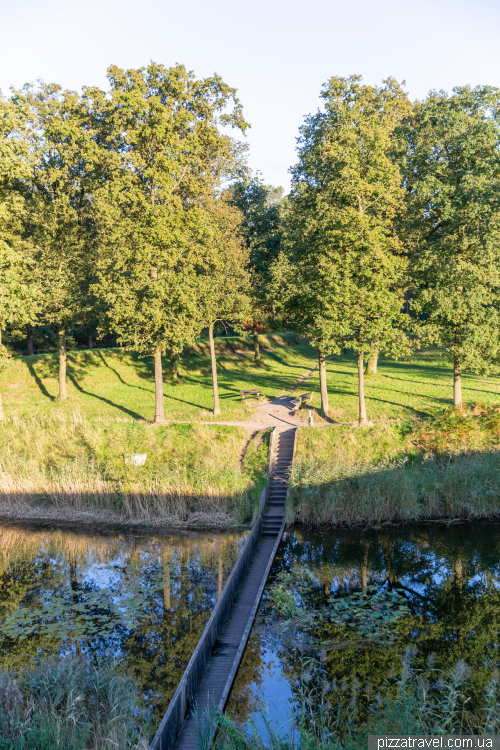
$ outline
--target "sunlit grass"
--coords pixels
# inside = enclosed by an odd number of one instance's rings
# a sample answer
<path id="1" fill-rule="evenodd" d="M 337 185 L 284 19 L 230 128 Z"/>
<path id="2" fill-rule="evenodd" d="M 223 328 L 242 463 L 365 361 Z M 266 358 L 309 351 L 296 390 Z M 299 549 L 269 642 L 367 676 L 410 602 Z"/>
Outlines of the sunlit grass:
<path id="1" fill-rule="evenodd" d="M 500 513 L 500 409 L 477 405 L 457 412 L 449 408 L 433 419 L 401 423 L 379 423 L 367 429 L 343 427 L 309 428 L 300 431 L 296 456 L 290 479 L 290 498 L 287 510 L 288 521 L 298 520 L 314 524 L 353 524 L 409 521 L 430 518 L 469 518 L 486 517 Z"/>
<path id="2" fill-rule="evenodd" d="M 228 526 L 249 521 L 257 504 L 259 494 L 265 483 L 268 441 L 258 436 L 247 446 L 248 436 L 242 428 L 217 425 L 178 424 L 156 427 L 144 422 L 91 421 L 78 411 L 67 414 L 59 412 L 8 418 L 0 422 L 0 499 L 3 503 L 44 504 L 82 509 L 92 507 L 112 511 L 125 518 L 161 519 L 170 523 L 201 523 Z M 125 463 L 124 453 L 147 453 L 145 466 L 132 466 Z M 246 445 L 244 462 L 239 460 Z"/>

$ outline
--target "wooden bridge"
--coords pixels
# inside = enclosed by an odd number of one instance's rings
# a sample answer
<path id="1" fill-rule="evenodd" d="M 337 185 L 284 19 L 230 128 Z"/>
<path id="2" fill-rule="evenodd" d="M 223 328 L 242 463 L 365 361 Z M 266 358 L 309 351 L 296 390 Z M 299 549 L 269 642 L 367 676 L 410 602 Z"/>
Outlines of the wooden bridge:
<path id="1" fill-rule="evenodd" d="M 295 450 L 296 428 L 273 432 L 270 439 L 267 486 L 261 497 L 261 511 L 227 582 L 152 743 L 150 750 L 200 750 L 197 734 L 197 725 L 204 724 L 204 736 L 213 737 L 217 729 L 211 718 L 214 708 L 220 712 L 224 710 L 246 646 L 268 576 L 285 527 L 284 518 L 287 489 L 285 481 Z M 198 716 L 193 715 L 193 708 Z"/>

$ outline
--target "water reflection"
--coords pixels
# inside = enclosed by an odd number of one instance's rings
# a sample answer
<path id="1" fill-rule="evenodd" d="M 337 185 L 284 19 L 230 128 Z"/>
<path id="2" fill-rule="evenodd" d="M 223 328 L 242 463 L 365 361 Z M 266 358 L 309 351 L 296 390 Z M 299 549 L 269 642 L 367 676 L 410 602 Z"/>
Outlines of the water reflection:
<path id="1" fill-rule="evenodd" d="M 298 677 L 309 671 L 311 681 L 326 671 L 329 680 L 350 685 L 354 682 L 375 692 L 400 661 L 407 647 L 414 645 L 419 649 L 414 660 L 415 667 L 428 667 L 429 656 L 435 670 L 449 670 L 462 658 L 472 669 L 473 696 L 479 696 L 494 667 L 499 665 L 500 595 L 500 546 L 499 525 L 489 522 L 446 526 L 436 524 L 418 525 L 399 530 L 385 531 L 311 533 L 298 529 L 286 535 L 280 547 L 252 634 L 253 649 L 246 654 L 235 684 L 228 709 L 240 724 L 255 719 L 264 734 L 264 724 L 258 714 L 264 709 L 272 720 L 276 718 L 277 693 L 297 699 Z M 361 625 L 363 613 L 358 609 L 343 621 L 337 615 L 341 598 L 350 596 L 353 604 L 375 595 L 389 600 L 396 592 L 401 616 L 386 616 L 387 608 L 382 607 L 372 633 Z M 278 725 L 286 724 L 290 714 L 280 702 Z"/>
<path id="2" fill-rule="evenodd" d="M 119 658 L 138 680 L 149 704 L 160 718 L 166 709 L 237 556 L 242 537 L 238 534 L 177 534 L 164 537 L 84 534 L 62 531 L 42 531 L 0 525 L 0 668 L 18 670 L 34 659 L 70 651 L 89 654 L 110 653 Z"/>

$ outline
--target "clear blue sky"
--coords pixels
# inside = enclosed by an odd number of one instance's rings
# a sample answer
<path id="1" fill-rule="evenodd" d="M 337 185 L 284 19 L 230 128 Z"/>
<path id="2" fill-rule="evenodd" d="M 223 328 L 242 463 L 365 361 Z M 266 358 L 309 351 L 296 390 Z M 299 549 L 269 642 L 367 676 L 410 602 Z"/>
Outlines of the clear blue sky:
<path id="1" fill-rule="evenodd" d="M 106 69 L 111 63 L 123 67 L 140 67 L 152 60 L 168 65 L 181 62 L 201 77 L 216 72 L 238 90 L 246 117 L 252 126 L 247 138 L 250 148 L 250 166 L 272 184 L 289 187 L 288 167 L 295 162 L 295 139 L 304 116 L 318 108 L 321 85 L 332 75 L 361 74 L 367 83 L 377 83 L 389 75 L 405 81 L 411 98 L 423 98 L 431 88 L 449 90 L 462 83 L 500 85 L 500 0 L 300 0 L 142 0 L 0 0 L 0 87 L 5 96 L 10 85 L 18 86 L 41 78 L 76 90 L 85 84 L 106 87 Z"/>

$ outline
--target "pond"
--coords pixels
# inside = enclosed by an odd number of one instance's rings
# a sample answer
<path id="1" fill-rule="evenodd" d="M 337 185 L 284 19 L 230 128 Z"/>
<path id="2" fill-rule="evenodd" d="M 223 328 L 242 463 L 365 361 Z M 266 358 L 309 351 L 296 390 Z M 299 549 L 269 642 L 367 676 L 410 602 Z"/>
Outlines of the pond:
<path id="1" fill-rule="evenodd" d="M 147 705 L 160 720 L 173 694 L 238 555 L 244 535 L 237 533 L 177 533 L 166 536 L 110 535 L 45 530 L 0 524 L 0 668 L 17 671 L 35 660 L 73 652 L 90 655 L 111 655 L 132 672 L 145 696 Z"/>
<path id="2" fill-rule="evenodd" d="M 494 668 L 499 665 L 500 595 L 500 524 L 491 522 L 447 525 L 431 523 L 408 526 L 402 529 L 313 533 L 298 529 L 285 534 L 277 555 L 227 709 L 237 723 L 248 727 L 253 721 L 262 737 L 266 734 L 266 718 L 278 732 L 291 732 L 292 707 L 298 704 L 301 686 L 329 684 L 374 696 L 382 684 L 401 667 L 402 657 L 411 649 L 412 668 L 446 674 L 462 659 L 470 668 L 472 700 L 481 693 Z M 363 701 L 357 702 L 353 721 L 363 722 Z"/>

